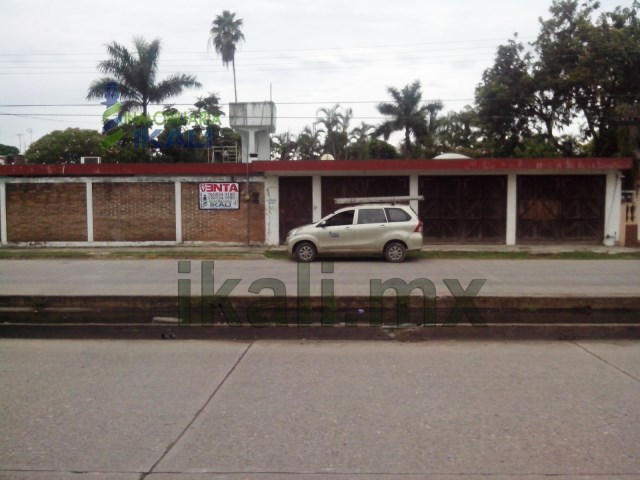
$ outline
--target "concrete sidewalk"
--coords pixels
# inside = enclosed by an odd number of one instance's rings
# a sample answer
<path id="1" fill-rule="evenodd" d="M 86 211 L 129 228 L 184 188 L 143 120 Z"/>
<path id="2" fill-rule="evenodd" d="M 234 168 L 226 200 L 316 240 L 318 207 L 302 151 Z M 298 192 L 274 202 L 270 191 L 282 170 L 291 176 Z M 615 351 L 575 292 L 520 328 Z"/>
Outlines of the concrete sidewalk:
<path id="1" fill-rule="evenodd" d="M 638 342 L 434 342 L 428 343 L 268 341 L 249 342 L 4 340 L 0 340 L 0 478 L 8 480 L 339 480 L 444 479 L 478 480 L 486 478 L 535 480 L 640 479 L 640 404 L 640 350 Z"/>

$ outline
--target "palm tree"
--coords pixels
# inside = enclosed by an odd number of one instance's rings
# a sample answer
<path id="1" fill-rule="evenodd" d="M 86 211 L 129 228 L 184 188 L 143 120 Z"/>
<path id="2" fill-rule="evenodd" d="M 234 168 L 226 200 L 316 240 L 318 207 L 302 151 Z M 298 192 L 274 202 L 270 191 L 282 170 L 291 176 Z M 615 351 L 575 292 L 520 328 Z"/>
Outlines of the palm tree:
<path id="1" fill-rule="evenodd" d="M 340 111 L 342 107 L 338 104 L 330 108 L 322 108 L 317 111 L 318 118 L 314 125 L 321 124 L 324 128 L 318 129 L 318 132 L 323 133 L 325 137 L 325 142 L 324 151 L 333 155 L 334 159 L 338 159 L 343 156 L 345 148 L 348 143 L 348 129 L 350 121 L 353 115 L 352 109 L 346 109 L 344 112 Z"/>
<path id="2" fill-rule="evenodd" d="M 298 146 L 298 153 L 301 160 L 316 160 L 320 158 L 322 150 L 322 144 L 319 131 L 314 127 L 305 126 L 305 127 L 299 135 L 297 140 Z"/>
<path id="3" fill-rule="evenodd" d="M 106 91 L 115 86 L 118 90 L 121 99 L 120 115 L 135 109 L 142 109 L 143 120 L 147 117 L 149 103 L 160 103 L 169 98 L 180 94 L 186 88 L 202 86 L 193 75 L 179 74 L 174 74 L 159 82 L 156 81 L 158 62 L 161 47 L 159 38 L 149 42 L 140 37 L 135 37 L 133 41 L 135 49 L 133 53 L 123 46 L 115 42 L 106 45 L 110 59 L 98 63 L 97 69 L 106 76 L 92 82 L 88 90 L 87 99 L 99 98 L 104 96 Z"/>
<path id="4" fill-rule="evenodd" d="M 352 140 L 357 143 L 367 142 L 372 134 L 373 134 L 376 128 L 372 125 L 366 123 L 366 122 L 362 122 L 358 127 L 354 127 L 351 131 L 349 136 L 350 140 Z"/>
<path id="5" fill-rule="evenodd" d="M 349 140 L 352 142 L 349 147 L 350 156 L 352 156 L 359 160 L 367 158 L 369 155 L 369 143 L 371 136 L 375 131 L 375 127 L 362 121 L 359 126 L 353 128 L 349 135 Z"/>
<path id="6" fill-rule="evenodd" d="M 243 25 L 243 19 L 235 19 L 236 14 L 225 10 L 222 15 L 218 15 L 212 23 L 212 27 L 210 31 L 210 41 L 217 53 L 221 55 L 223 65 L 228 67 L 231 62 L 233 71 L 235 101 L 237 104 L 236 70 L 235 69 L 235 55 L 237 43 L 244 40 L 244 36 L 240 29 Z"/>
<path id="7" fill-rule="evenodd" d="M 296 138 L 288 130 L 287 132 L 277 135 L 272 138 L 272 156 L 274 160 L 279 160 L 284 161 L 295 160 L 297 148 Z"/>
<path id="8" fill-rule="evenodd" d="M 394 103 L 383 102 L 376 107 L 381 114 L 392 117 L 390 120 L 384 122 L 376 129 L 376 136 L 382 135 L 386 142 L 393 131 L 404 130 L 404 145 L 405 157 L 413 156 L 413 150 L 410 137 L 421 138 L 428 135 L 428 125 L 426 120 L 426 116 L 429 110 L 426 106 L 420 106 L 422 95 L 420 82 L 417 80 L 410 84 L 399 90 L 393 87 L 388 87 L 388 92 L 393 97 Z"/>

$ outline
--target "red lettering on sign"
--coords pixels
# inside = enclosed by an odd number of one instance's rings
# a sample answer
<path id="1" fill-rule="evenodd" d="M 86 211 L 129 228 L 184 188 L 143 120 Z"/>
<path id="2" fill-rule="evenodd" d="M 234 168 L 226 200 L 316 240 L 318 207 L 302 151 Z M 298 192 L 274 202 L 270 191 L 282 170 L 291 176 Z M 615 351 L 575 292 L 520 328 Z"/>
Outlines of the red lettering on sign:
<path id="1" fill-rule="evenodd" d="M 200 191 L 209 193 L 210 192 L 230 192 L 239 193 L 238 183 L 204 183 L 200 185 Z"/>

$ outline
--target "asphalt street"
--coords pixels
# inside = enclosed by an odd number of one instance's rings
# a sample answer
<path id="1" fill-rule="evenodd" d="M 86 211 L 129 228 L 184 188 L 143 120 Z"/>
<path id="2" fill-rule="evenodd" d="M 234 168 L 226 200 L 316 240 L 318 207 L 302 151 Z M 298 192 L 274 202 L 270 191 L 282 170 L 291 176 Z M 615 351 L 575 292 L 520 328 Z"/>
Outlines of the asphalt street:
<path id="1" fill-rule="evenodd" d="M 400 278 L 408 282 L 420 278 L 430 279 L 435 285 L 438 296 L 451 295 L 442 279 L 456 279 L 464 289 L 475 279 L 486 279 L 478 296 L 525 296 L 628 297 L 640 295 L 640 260 L 445 260 L 411 259 L 402 264 L 392 264 L 376 259 L 325 261 L 324 273 L 321 261 L 311 264 L 308 275 L 312 295 L 320 295 L 321 280 L 333 280 L 336 295 L 370 295 L 370 280 Z M 0 295 L 160 295 L 177 296 L 179 279 L 191 280 L 192 295 L 200 295 L 202 264 L 199 260 L 187 261 L 191 273 L 180 273 L 178 260 L 81 260 L 3 260 L 0 264 Z M 226 280 L 238 279 L 240 283 L 232 289 L 232 295 L 250 297 L 249 288 L 255 282 L 266 279 L 276 279 L 283 283 L 288 296 L 297 296 L 299 279 L 307 276 L 296 262 L 286 260 L 252 259 L 247 260 L 214 260 L 213 265 L 214 284 L 216 292 Z M 272 295 L 273 291 L 267 290 L 266 294 Z"/>
<path id="2" fill-rule="evenodd" d="M 529 342 L 437 341 L 420 343 L 299 341 L 210 342 L 188 341 L 0 340 L 0 479 L 131 480 L 350 479 L 545 479 L 640 479 L 640 350 L 638 341 Z"/>

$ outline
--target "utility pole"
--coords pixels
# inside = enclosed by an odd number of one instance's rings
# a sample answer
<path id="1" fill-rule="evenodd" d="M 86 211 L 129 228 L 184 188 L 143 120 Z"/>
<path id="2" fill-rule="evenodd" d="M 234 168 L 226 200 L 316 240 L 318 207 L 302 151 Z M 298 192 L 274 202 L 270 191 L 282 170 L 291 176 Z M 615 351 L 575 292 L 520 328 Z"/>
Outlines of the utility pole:
<path id="1" fill-rule="evenodd" d="M 17 135 L 19 139 L 19 154 L 23 153 L 22 152 L 22 136 L 25 135 L 21 133 L 17 134 Z"/>
<path id="2" fill-rule="evenodd" d="M 25 150 L 26 150 L 31 146 L 32 142 L 32 128 L 28 128 L 27 131 L 29 134 L 29 142 L 28 146 L 25 146 Z"/>

